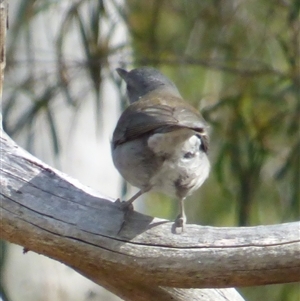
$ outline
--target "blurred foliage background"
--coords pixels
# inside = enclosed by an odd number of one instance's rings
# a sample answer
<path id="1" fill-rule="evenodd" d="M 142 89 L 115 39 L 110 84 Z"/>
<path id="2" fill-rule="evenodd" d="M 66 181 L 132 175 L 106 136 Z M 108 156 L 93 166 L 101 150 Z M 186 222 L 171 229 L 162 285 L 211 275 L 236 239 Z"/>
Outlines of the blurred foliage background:
<path id="1" fill-rule="evenodd" d="M 34 153 L 33 144 L 35 134 L 33 124 L 37 118 L 46 119 L 51 137 L 52 152 L 56 155 L 60 152 L 60 136 L 57 130 L 53 108 L 61 95 L 69 110 L 78 111 L 86 94 L 92 94 L 99 131 L 103 125 L 101 92 L 103 76 L 111 77 L 119 90 L 121 86 L 113 68 L 121 65 L 129 68 L 144 65 L 157 67 L 175 82 L 184 98 L 200 109 L 210 126 L 210 154 L 212 169 L 210 177 L 201 189 L 186 201 L 186 209 L 189 223 L 207 224 L 217 226 L 238 226 L 280 223 L 299 220 L 300 210 L 300 127 L 300 23 L 299 18 L 300 2 L 296 0 L 255 0 L 251 1 L 239 0 L 230 1 L 214 0 L 205 1 L 191 0 L 150 0 L 146 1 L 130 0 L 124 2 L 103 0 L 59 1 L 43 0 L 37 1 L 21 0 L 17 14 L 10 25 L 3 107 L 4 125 L 6 132 L 14 138 L 22 135 L 28 150 Z M 41 63 L 35 58 L 35 50 L 32 46 L 35 34 L 34 21 L 49 9 L 59 15 L 58 2 L 64 3 L 64 11 L 58 24 L 49 24 L 46 34 L 51 38 L 53 60 Z M 296 301 L 300 296 L 299 287 L 295 284 L 287 284 L 239 289 L 246 300 Z M 176 203 L 159 194 L 152 194 L 145 203 L 150 214 L 173 219 L 177 211 Z M 129 34 L 127 42 L 116 47 L 109 42 L 117 24 L 111 19 L 104 30 L 99 20 L 111 18 L 107 11 L 107 1 L 112 5 L 124 22 Z M 82 57 L 67 56 L 64 45 L 74 31 L 77 37 L 75 47 L 82 49 Z M 19 65 L 26 66 L 26 71 L 19 80 L 15 80 Z M 15 55 L 21 41 L 25 45 L 22 58 Z M 58 35 L 53 37 L 51 26 L 58 27 Z M 81 85 L 82 76 L 87 80 L 85 85 Z M 22 108 L 16 117 L 16 108 Z M 124 107 L 124 97 L 119 97 Z"/>

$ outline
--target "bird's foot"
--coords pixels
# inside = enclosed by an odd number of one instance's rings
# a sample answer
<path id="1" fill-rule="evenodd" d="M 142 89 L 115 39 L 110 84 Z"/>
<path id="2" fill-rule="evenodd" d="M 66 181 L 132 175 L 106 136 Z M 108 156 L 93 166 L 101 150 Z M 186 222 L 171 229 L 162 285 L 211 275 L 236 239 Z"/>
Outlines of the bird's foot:
<path id="1" fill-rule="evenodd" d="M 180 214 L 179 214 L 175 220 L 175 224 L 174 222 L 176 228 L 181 228 L 181 233 L 183 233 L 185 228 L 186 222 L 186 217 Z"/>
<path id="2" fill-rule="evenodd" d="M 118 231 L 117 235 L 119 235 L 125 226 L 126 222 L 127 219 L 129 214 L 134 211 L 134 208 L 132 202 L 128 201 L 122 201 L 119 199 L 118 198 L 115 202 L 115 203 L 123 213 L 124 214 L 122 222 Z"/>
<path id="3" fill-rule="evenodd" d="M 122 201 L 118 198 L 115 202 L 115 204 L 117 204 L 120 210 L 121 208 L 121 210 L 126 212 L 129 211 L 133 211 L 134 209 L 132 202 L 124 201 Z"/>

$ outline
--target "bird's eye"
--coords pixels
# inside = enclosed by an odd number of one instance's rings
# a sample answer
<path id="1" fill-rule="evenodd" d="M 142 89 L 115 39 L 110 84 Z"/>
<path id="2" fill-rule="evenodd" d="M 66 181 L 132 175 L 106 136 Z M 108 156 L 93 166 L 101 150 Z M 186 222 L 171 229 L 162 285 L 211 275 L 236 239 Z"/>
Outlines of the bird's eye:
<path id="1" fill-rule="evenodd" d="M 192 152 L 188 152 L 184 154 L 184 158 L 187 159 L 193 158 L 195 155 L 196 154 Z"/>

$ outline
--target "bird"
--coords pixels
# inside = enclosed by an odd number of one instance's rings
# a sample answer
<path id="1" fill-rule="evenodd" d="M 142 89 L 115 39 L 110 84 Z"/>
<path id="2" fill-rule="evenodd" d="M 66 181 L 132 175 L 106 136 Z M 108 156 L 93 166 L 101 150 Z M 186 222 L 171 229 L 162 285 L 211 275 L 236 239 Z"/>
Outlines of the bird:
<path id="1" fill-rule="evenodd" d="M 143 194 L 150 191 L 158 191 L 178 200 L 179 212 L 174 224 L 176 228 L 181 228 L 183 233 L 186 222 L 186 216 L 184 208 L 184 200 L 199 188 L 208 177 L 210 169 L 210 163 L 208 157 L 208 125 L 198 110 L 184 100 L 180 94 L 175 84 L 158 70 L 152 67 L 139 67 L 130 71 L 120 68 L 115 69 L 120 77 L 125 81 L 129 105 L 120 116 L 113 134 L 111 146 L 113 163 L 123 178 L 132 185 L 140 190 L 127 201 L 119 202 L 123 209 L 133 208 L 132 203 Z"/>

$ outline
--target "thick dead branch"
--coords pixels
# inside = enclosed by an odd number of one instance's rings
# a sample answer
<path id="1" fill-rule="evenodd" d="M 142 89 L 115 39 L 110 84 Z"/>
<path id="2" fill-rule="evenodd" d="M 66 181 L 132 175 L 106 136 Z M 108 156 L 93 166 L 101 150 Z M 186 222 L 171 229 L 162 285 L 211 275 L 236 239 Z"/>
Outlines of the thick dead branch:
<path id="1" fill-rule="evenodd" d="M 127 300 L 243 300 L 235 291 L 230 289 L 212 290 L 198 288 L 219 288 L 293 282 L 300 280 L 300 226 L 298 222 L 278 225 L 238 228 L 220 228 L 192 225 L 188 225 L 184 234 L 174 234 L 171 222 L 132 212 L 126 218 L 122 229 L 119 233 L 125 215 L 112 201 L 100 197 L 88 188 L 46 165 L 20 148 L 8 137 L 3 132 L 1 136 L 1 223 L 0 228 L 1 238 L 23 246 L 27 249 L 40 253 L 62 262 L 72 267 L 82 274 Z"/>

